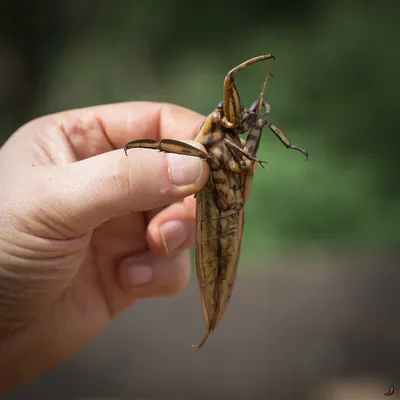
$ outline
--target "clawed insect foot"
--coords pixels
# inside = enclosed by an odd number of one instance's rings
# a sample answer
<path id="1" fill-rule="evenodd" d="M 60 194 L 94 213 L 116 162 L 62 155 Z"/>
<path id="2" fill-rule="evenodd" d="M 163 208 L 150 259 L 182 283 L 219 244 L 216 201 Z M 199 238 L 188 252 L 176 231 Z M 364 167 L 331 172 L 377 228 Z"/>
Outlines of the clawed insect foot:
<path id="1" fill-rule="evenodd" d="M 254 164 L 249 164 L 249 160 L 250 160 L 254 162 L 254 163 L 258 163 L 264 170 L 265 168 L 263 164 L 268 164 L 268 162 L 254 158 L 252 158 L 248 157 L 248 158 L 248 160 L 244 160 L 241 161 L 240 165 L 243 171 L 249 168 L 249 166 L 253 165 Z"/>
<path id="2" fill-rule="evenodd" d="M 265 168 L 263 164 L 268 164 L 268 162 L 260 160 L 257 160 L 258 163 L 264 170 Z"/>
<path id="3" fill-rule="evenodd" d="M 302 148 L 295 146 L 291 145 L 293 146 L 289 147 L 291 149 L 296 150 L 300 152 L 305 155 L 306 159 L 304 160 L 307 161 L 309 157 L 309 152 L 305 150 L 302 149 Z"/>

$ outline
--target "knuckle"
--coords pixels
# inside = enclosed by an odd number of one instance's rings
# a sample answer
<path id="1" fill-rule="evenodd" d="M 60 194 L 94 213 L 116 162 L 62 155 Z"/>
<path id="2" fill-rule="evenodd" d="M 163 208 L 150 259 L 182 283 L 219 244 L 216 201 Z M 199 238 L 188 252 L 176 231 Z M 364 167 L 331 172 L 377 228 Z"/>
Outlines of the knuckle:
<path id="1" fill-rule="evenodd" d="M 60 114 L 55 122 L 56 127 L 60 130 L 68 141 L 78 160 L 91 156 L 103 153 L 114 148 L 110 141 L 105 127 L 102 121 L 93 111 L 87 110 L 80 110 L 79 114 L 75 115 L 72 115 L 68 113 Z"/>
<path id="2" fill-rule="evenodd" d="M 110 175 L 111 182 L 113 187 L 117 193 L 128 194 L 134 191 L 134 181 L 132 178 L 131 167 L 125 157 L 121 157 L 116 163 L 114 169 Z"/>

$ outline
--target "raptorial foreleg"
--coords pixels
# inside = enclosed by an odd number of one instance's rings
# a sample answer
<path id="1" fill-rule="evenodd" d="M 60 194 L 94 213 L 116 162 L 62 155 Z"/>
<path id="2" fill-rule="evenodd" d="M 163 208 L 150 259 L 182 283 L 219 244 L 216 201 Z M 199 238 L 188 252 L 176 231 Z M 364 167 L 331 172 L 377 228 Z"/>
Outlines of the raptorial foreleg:
<path id="1" fill-rule="evenodd" d="M 127 149 L 138 148 L 155 149 L 163 152 L 172 153 L 190 156 L 197 157 L 204 159 L 211 159 L 210 155 L 194 146 L 177 140 L 171 139 L 164 139 L 159 142 L 155 140 L 149 139 L 142 139 L 129 142 L 124 147 L 125 154 L 127 155 Z"/>

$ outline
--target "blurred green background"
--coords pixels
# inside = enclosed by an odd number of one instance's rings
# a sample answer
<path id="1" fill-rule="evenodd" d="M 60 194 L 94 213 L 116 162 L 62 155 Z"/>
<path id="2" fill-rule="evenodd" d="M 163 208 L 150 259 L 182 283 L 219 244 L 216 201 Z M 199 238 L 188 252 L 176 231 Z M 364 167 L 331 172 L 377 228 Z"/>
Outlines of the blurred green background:
<path id="1" fill-rule="evenodd" d="M 2 1 L 0 16 L 0 111 L 1 141 L 5 140 L 17 127 L 29 120 L 47 113 L 97 104 L 135 100 L 169 101 L 208 115 L 221 99 L 223 78 L 230 68 L 255 55 L 272 52 L 277 60 L 254 65 L 236 76 L 243 103 L 249 104 L 256 98 L 266 69 L 274 72 L 275 78 L 268 83 L 266 98 L 272 109 L 270 118 L 295 144 L 310 150 L 310 159 L 306 164 L 300 154 L 286 150 L 266 128 L 258 157 L 269 162 L 266 170 L 259 169 L 247 208 L 242 261 L 254 264 L 268 252 L 268 261 L 290 252 L 351 251 L 393 248 L 400 236 L 400 210 L 398 178 L 398 102 L 400 85 L 397 72 L 400 62 L 399 2 L 386 1 L 383 6 L 373 2 L 326 1 L 287 1 L 217 2 L 206 0 L 195 3 L 179 0 L 164 3 L 159 1 L 103 3 L 92 1 L 68 1 L 15 2 Z"/>
<path id="2" fill-rule="evenodd" d="M 397 71 L 400 64 L 399 38 L 399 2 L 387 2 L 381 7 L 374 2 L 322 1 L 252 1 L 250 6 L 242 2 L 217 2 L 205 0 L 192 4 L 179 0 L 164 3 L 155 1 L 106 3 L 73 0 L 68 3 L 55 1 L 27 2 L 3 1 L 1 6 L 0 69 L 0 121 L 2 142 L 23 122 L 44 114 L 96 104 L 135 100 L 171 101 L 207 115 L 222 98 L 222 84 L 225 73 L 235 65 L 253 56 L 269 52 L 276 56 L 276 60 L 252 66 L 236 76 L 243 103 L 249 104 L 256 98 L 266 69 L 274 73 L 276 79 L 269 81 L 266 97 L 272 108 L 270 118 L 295 144 L 310 150 L 310 159 L 306 164 L 300 154 L 287 151 L 266 129 L 259 153 L 260 158 L 269 162 L 266 170 L 259 169 L 247 208 L 242 260 L 254 263 L 267 252 L 269 260 L 286 252 L 379 249 L 395 246 L 400 236 L 400 210 L 398 176 L 398 101 L 400 88 Z"/>

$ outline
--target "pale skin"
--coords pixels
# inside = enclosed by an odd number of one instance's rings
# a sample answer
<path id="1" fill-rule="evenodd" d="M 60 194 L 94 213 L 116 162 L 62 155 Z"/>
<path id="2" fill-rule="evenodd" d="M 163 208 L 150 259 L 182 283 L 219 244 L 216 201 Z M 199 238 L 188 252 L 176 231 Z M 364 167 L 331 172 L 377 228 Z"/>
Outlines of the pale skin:
<path id="1" fill-rule="evenodd" d="M 183 289 L 190 276 L 188 248 L 194 245 L 195 223 L 195 201 L 191 195 L 201 189 L 207 181 L 209 170 L 206 162 L 198 158 L 141 149 L 132 150 L 127 158 L 122 148 L 129 141 L 145 138 L 159 140 L 167 138 L 185 141 L 203 150 L 199 143 L 191 141 L 203 120 L 203 116 L 180 107 L 167 104 L 138 102 L 101 106 L 63 112 L 31 121 L 15 132 L 0 150 L 0 371 L 0 391 L 26 382 L 51 369 L 74 354 L 107 326 L 113 318 L 140 299 L 174 294 Z"/>

